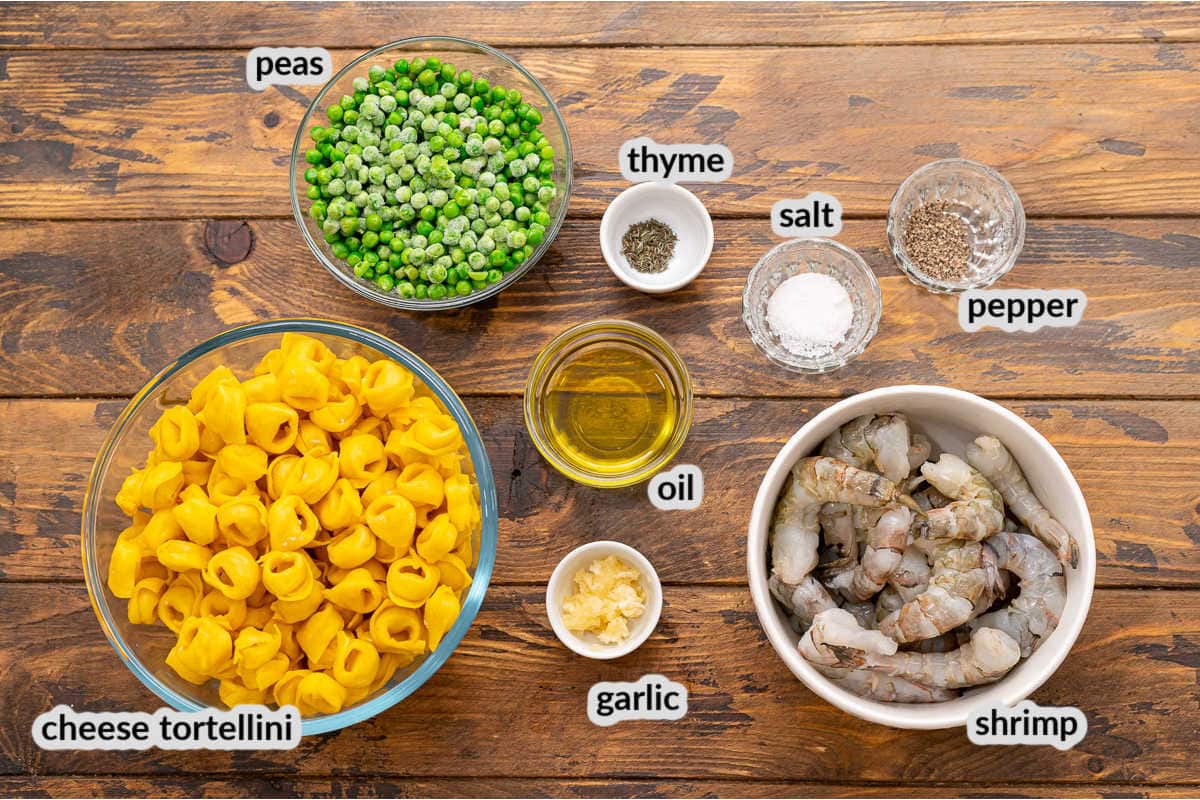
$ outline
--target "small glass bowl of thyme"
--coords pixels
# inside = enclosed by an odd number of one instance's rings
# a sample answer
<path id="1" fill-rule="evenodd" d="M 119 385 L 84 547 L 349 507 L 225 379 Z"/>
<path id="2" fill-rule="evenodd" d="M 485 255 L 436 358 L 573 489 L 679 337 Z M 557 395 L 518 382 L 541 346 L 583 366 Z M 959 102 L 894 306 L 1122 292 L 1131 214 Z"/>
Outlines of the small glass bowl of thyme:
<path id="1" fill-rule="evenodd" d="M 1025 217 L 1020 199 L 1010 184 L 996 171 L 982 164 L 962 159 L 947 159 L 930 163 L 918 169 L 901 184 L 890 204 L 887 225 L 889 243 L 896 262 L 912 282 L 936 293 L 950 293 L 989 286 L 1009 271 L 1016 262 L 1024 243 Z"/>
<path id="2" fill-rule="evenodd" d="M 610 269 L 624 284 L 642 292 L 656 294 L 671 292 L 688 284 L 701 273 L 711 254 L 714 236 L 711 218 L 703 204 L 693 193 L 678 185 L 664 182 L 649 182 L 634 185 L 621 193 L 610 203 L 603 216 L 600 229 L 601 250 Z"/>

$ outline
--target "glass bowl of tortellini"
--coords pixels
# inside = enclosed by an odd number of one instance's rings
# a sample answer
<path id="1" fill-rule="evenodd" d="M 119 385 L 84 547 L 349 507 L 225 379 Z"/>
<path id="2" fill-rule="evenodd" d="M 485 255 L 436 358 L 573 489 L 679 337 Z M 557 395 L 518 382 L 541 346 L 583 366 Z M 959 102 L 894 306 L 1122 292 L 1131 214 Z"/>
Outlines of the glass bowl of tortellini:
<path id="1" fill-rule="evenodd" d="M 82 533 L 85 578 L 100 624 L 123 661 L 146 686 L 175 709 L 188 711 L 250 703 L 299 708 L 304 735 L 332 731 L 373 716 L 411 694 L 445 663 L 466 632 L 480 607 L 493 568 L 498 522 L 495 486 L 481 437 L 461 400 L 433 369 L 401 345 L 361 328 L 329 321 L 297 319 L 257 323 L 227 331 L 189 351 L 154 377 L 130 402 L 114 425 L 93 466 L 85 498 Z"/>

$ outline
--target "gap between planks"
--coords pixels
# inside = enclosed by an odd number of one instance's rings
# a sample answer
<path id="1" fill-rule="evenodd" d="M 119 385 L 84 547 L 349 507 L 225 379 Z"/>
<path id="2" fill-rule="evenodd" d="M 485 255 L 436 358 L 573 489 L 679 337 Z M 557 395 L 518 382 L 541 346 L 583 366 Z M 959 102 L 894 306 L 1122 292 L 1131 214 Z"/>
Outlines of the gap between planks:
<path id="1" fill-rule="evenodd" d="M 850 42 L 750 42 L 728 43 L 683 41 L 647 43 L 635 42 L 589 42 L 585 43 L 516 41 L 498 45 L 497 49 L 548 50 L 606 50 L 610 49 L 651 50 L 682 48 L 711 50 L 772 49 L 805 49 L 974 47 L 1055 46 L 1073 45 L 1140 46 L 1163 44 L 1187 44 L 1200 43 L 1200 37 L 1163 35 L 1136 39 L 1114 37 L 1087 39 L 1075 38 L 1031 39 L 1000 39 L 988 41 L 959 41 L 928 39 L 897 41 L 879 39 Z M 10 52 L 69 51 L 73 53 L 166 52 L 225 52 L 244 53 L 249 49 L 218 45 L 174 46 L 98 46 L 18 44 L 4 47 Z M 360 50 L 365 53 L 381 45 L 373 44 L 338 44 L 325 48 L 331 50 Z"/>
<path id="2" fill-rule="evenodd" d="M 775 780 L 738 776 L 728 776 L 701 779 L 671 775 L 621 774 L 599 778 L 594 775 L 564 776 L 520 775 L 492 775 L 466 778 L 452 775 L 412 775 L 401 773 L 369 773 L 313 775 L 290 773 L 206 772 L 201 776 L 189 773 L 178 773 L 164 781 L 198 779 L 206 781 L 227 781 L 235 783 L 283 781 L 298 783 L 329 781 L 359 784 L 378 779 L 406 779 L 415 782 L 451 781 L 456 782 L 519 781 L 541 781 L 567 784 L 579 781 L 615 782 L 632 781 L 659 782 L 675 782 L 689 784 L 727 783 L 751 785 L 760 784 L 795 786 L 836 786 L 854 788 L 883 788 L 917 786 L 925 788 L 994 788 L 1001 782 L 995 781 L 865 781 L 841 778 L 835 782 L 815 780 Z M 43 779 L 56 781 L 75 780 L 159 780 L 166 776 L 110 772 L 37 774 L 0 772 L 0 779 L 18 778 Z M 1107 781 L 1061 780 L 1044 780 L 1030 781 L 1006 779 L 1002 785 L 1016 787 L 1035 787 L 1049 784 L 1064 787 L 1105 788 Z M 1198 782 L 1114 783 L 1123 787 L 1170 788 L 1188 789 L 1200 786 Z"/>

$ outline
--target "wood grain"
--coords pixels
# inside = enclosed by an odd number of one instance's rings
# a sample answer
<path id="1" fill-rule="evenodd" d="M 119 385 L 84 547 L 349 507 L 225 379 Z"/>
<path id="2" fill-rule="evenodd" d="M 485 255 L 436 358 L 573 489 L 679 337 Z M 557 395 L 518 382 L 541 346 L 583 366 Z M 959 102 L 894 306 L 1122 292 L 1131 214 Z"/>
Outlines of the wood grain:
<path id="1" fill-rule="evenodd" d="M 124 49 L 320 45 L 366 49 L 383 44 L 383 38 L 425 28 L 432 16 L 438 21 L 437 34 L 486 39 L 492 45 L 788 45 L 1019 42 L 1146 42 L 1194 41 L 1200 37 L 1200 19 L 1188 3 L 991 3 L 984 5 L 872 3 L 733 3 L 722 5 L 698 3 L 543 3 L 536 4 L 464 3 L 456 14 L 442 14 L 444 6 L 427 3 L 356 3 L 353 7 L 335 3 L 315 4 L 300 15 L 282 3 L 258 3 L 248 7 L 171 3 L 130 3 L 116 9 L 37 3 L 0 3 L 0 46 L 26 48 L 117 48 Z"/>
<path id="2" fill-rule="evenodd" d="M 743 587 L 668 587 L 661 622 L 651 640 L 627 658 L 605 663 L 577 658 L 556 641 L 544 615 L 542 586 L 491 589 L 472 631 L 443 669 L 404 703 L 368 721 L 327 736 L 307 737 L 295 752 L 130 752 L 120 754 L 120 772 L 130 776 L 169 775 L 284 774 L 353 777 L 365 769 L 397 779 L 451 773 L 464 779 L 509 774 L 518 763 L 523 777 L 682 780 L 736 779 L 769 781 L 870 782 L 972 782 L 991 787 L 1092 779 L 1098 791 L 1107 783 L 1195 783 L 1195 715 L 1200 704 L 1200 643 L 1195 628 L 1200 592 L 1098 591 L 1083 635 L 1057 674 L 1032 696 L 1041 704 L 1078 706 L 1089 717 L 1089 734 L 1075 749 L 976 747 L 958 729 L 930 732 L 894 730 L 856 720 L 824 702 L 794 679 L 763 638 L 748 594 Z M 111 775 L 114 755 L 73 751 L 42 752 L 29 741 L 28 726 L 36 715 L 62 702 L 84 710 L 152 710 L 160 704 L 119 661 L 101 634 L 81 585 L 7 584 L 0 589 L 0 613 L 8 622 L 9 646 L 0 652 L 0 687 L 13 728 L 0 741 L 0 771 L 49 775 Z M 651 672 L 665 675 L 689 688 L 689 714 L 677 723 L 624 723 L 599 732 L 583 712 L 587 689 L 598 680 L 627 680 Z"/>
<path id="3" fill-rule="evenodd" d="M 1196 214 L 1200 209 L 1200 133 L 1187 114 L 1200 100 L 1200 44 L 1074 44 L 853 48 L 515 48 L 511 54 L 544 82 L 562 109 L 574 143 L 576 184 L 571 213 L 596 216 L 624 185 L 615 160 L 621 142 L 643 133 L 664 142 L 724 142 L 736 156 L 733 179 L 700 191 L 711 211 L 720 215 L 764 215 L 775 200 L 817 189 L 834 193 L 850 216 L 883 216 L 895 188 L 915 167 L 940 156 L 959 155 L 996 166 L 1014 184 L 1031 216 L 1063 216 Z M 0 122 L 0 218 L 118 218 L 289 214 L 288 167 L 293 134 L 316 86 L 250 91 L 244 79 L 244 53 L 233 51 L 82 51 L 65 60 L 50 51 L 17 50 L 6 56 Z M 356 52 L 336 50 L 335 67 L 346 63 Z M 795 108 L 801 116 L 781 126 Z"/>
<path id="4" fill-rule="evenodd" d="M 627 779 L 431 778 L 399 779 L 362 774 L 351 777 L 299 778 L 289 775 L 253 778 L 192 776 L 118 777 L 0 777 L 0 792 L 9 797 L 197 797 L 344 797 L 367 798 L 561 797 L 572 798 L 633 797 L 646 798 L 669 797 L 706 798 L 718 797 L 809 798 L 917 797 L 992 798 L 998 795 L 994 784 L 966 783 L 947 784 L 913 783 L 893 784 L 848 782 L 836 784 L 801 782 Z M 1070 797 L 1091 798 L 1098 794 L 1095 783 L 1065 784 L 1021 784 L 1006 784 L 1002 795 L 1007 798 Z M 1112 798 L 1194 798 L 1195 785 L 1104 784 L 1101 796 Z"/>
<path id="5" fill-rule="evenodd" d="M 695 423 L 678 461 L 702 466 L 707 492 L 701 510 L 660 516 L 649 506 L 644 485 L 624 490 L 596 490 L 574 484 L 551 469 L 532 446 L 525 431 L 518 399 L 489 397 L 465 400 L 483 433 L 497 483 L 501 522 L 494 581 L 543 584 L 561 557 L 580 543 L 613 536 L 638 547 L 654 564 L 662 580 L 672 583 L 720 583 L 745 585 L 745 531 L 759 481 L 785 440 L 826 402 L 753 400 L 699 400 Z M 1194 477 L 1200 469 L 1200 402 L 1033 402 L 1008 404 L 1047 436 L 1071 467 L 1089 504 L 1098 543 L 1098 583 L 1102 586 L 1200 586 L 1200 501 Z M 0 531 L 0 579 L 81 580 L 78 531 L 83 491 L 96 451 L 124 401 L 0 401 Z"/>
<path id="6" fill-rule="evenodd" d="M 570 221 L 543 262 L 500 297 L 450 314 L 405 314 L 363 300 L 327 275 L 301 241 L 292 221 L 265 221 L 0 224 L 0 395 L 132 395 L 165 364 L 205 339 L 233 325 L 279 316 L 317 316 L 360 323 L 415 349 L 463 393 L 521 393 L 535 354 L 557 333 L 576 323 L 602 318 L 628 318 L 658 329 L 679 351 L 688 365 L 697 393 L 707 395 L 838 396 L 893 383 L 937 383 L 998 396 L 1200 396 L 1200 295 L 1195 291 L 1200 254 L 1200 220 L 1036 221 L 1030 225 L 1024 257 L 1000 285 L 1004 288 L 1079 288 L 1090 298 L 1082 323 L 1074 328 L 1046 328 L 1034 334 L 1010 334 L 991 329 L 968 335 L 959 328 L 955 297 L 932 295 L 911 284 L 894 266 L 881 221 L 850 221 L 839 239 L 860 252 L 881 279 L 885 309 L 878 335 L 858 361 L 829 375 L 800 377 L 771 365 L 751 343 L 741 319 L 741 295 L 748 270 L 775 242 L 765 221 L 718 221 L 715 250 L 704 273 L 689 287 L 666 296 L 646 296 L 624 287 L 612 276 L 600 256 L 596 221 Z"/>

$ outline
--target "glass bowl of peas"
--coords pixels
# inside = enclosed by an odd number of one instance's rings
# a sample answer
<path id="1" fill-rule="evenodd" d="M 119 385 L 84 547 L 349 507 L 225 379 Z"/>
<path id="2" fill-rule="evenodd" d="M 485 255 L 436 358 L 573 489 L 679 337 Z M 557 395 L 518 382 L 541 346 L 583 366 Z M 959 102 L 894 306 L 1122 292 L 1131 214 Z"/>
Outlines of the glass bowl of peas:
<path id="1" fill-rule="evenodd" d="M 392 307 L 415 310 L 441 310 L 465 306 L 493 296 L 521 278 L 546 254 L 566 215 L 572 180 L 572 150 L 562 113 L 539 81 L 509 56 L 483 44 L 455 37 L 417 37 L 394 42 L 364 53 L 342 69 L 316 94 L 296 132 L 291 161 L 291 198 L 295 218 L 311 251 L 336 279 L 363 296 Z"/>

